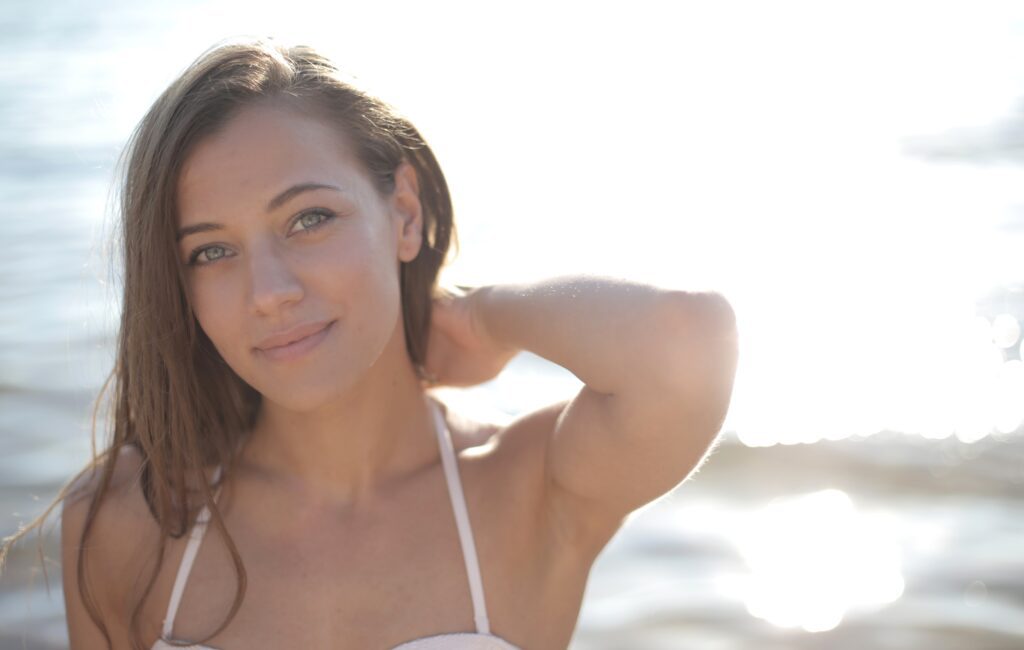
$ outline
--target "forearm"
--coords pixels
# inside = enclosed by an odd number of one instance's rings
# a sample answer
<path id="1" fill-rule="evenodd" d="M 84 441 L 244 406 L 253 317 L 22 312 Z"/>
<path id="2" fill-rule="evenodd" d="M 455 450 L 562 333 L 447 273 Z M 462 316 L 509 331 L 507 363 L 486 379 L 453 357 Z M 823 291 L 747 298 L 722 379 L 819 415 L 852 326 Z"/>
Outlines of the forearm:
<path id="1" fill-rule="evenodd" d="M 482 328 L 497 344 L 530 351 L 568 369 L 590 388 L 599 392 L 613 394 L 633 384 L 646 385 L 652 373 L 681 372 L 686 354 L 674 352 L 684 349 L 688 342 L 707 336 L 710 320 L 697 316 L 707 311 L 709 294 L 672 291 L 630 281 L 590 276 L 563 276 L 534 283 L 494 285 L 482 288 L 477 312 Z M 712 328 L 726 327 L 728 323 L 715 320 Z"/>

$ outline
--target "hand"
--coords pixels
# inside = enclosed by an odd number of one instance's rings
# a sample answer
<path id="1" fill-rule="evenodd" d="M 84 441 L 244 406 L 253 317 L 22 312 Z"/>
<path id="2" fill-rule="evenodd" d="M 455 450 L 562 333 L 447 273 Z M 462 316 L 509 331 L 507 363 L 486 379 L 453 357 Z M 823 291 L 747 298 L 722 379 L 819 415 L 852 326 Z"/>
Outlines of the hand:
<path id="1" fill-rule="evenodd" d="M 468 288 L 458 287 L 469 291 L 461 294 L 442 289 L 442 295 L 432 301 L 431 325 L 428 340 L 425 368 L 427 374 L 436 380 L 427 386 L 443 385 L 464 387 L 479 384 L 496 377 L 504 367 L 518 352 L 516 348 L 503 345 L 489 337 L 483 326 L 479 313 L 482 297 L 486 287 Z"/>

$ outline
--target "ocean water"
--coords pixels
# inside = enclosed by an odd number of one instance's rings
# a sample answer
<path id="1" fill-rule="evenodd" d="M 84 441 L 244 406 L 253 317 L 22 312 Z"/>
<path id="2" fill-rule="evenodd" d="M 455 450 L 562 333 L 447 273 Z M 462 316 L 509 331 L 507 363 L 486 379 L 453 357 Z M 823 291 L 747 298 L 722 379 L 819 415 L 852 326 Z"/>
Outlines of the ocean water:
<path id="1" fill-rule="evenodd" d="M 1019 429 L 966 442 L 952 435 L 934 440 L 902 431 L 865 431 L 842 439 L 750 448 L 727 426 L 720 444 L 697 474 L 664 498 L 634 514 L 595 563 L 572 647 L 579 650 L 703 648 L 851 648 L 1008 649 L 1024 647 L 1024 436 Z M 89 456 L 89 407 L 112 361 L 111 343 L 117 310 L 116 287 L 104 265 L 105 224 L 114 163 L 128 132 L 163 81 L 122 74 L 124 53 L 144 52 L 147 41 L 170 46 L 188 25 L 172 3 L 159 3 L 148 9 L 122 1 L 98 10 L 90 3 L 35 3 L 11 1 L 0 20 L 0 198 L 6 209 L 0 220 L 0 516 L 0 535 L 8 535 L 35 515 Z M 34 534 L 16 548 L 0 581 L 0 649 L 66 647 L 56 518 L 49 519 L 44 547 L 49 592 L 35 550 Z M 525 352 L 494 383 L 445 395 L 455 407 L 500 420 L 569 395 L 580 386 L 571 373 Z M 110 105 L 130 82 L 146 87 L 135 104 Z"/>

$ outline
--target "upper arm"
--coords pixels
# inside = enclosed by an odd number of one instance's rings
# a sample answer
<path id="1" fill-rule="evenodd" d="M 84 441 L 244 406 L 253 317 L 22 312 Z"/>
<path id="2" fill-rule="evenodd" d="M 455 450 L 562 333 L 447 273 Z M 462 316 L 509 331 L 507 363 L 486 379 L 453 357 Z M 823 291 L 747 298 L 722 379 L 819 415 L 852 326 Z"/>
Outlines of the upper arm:
<path id="1" fill-rule="evenodd" d="M 133 570 L 129 565 L 133 554 L 127 551 L 130 546 L 142 542 L 139 532 L 124 508 L 132 497 L 131 489 L 142 459 L 136 450 L 127 446 L 119 454 L 108 492 L 92 524 L 86 544 L 84 572 L 86 591 L 115 647 L 128 645 L 128 627 L 126 618 L 117 614 Z M 75 650 L 111 647 L 100 628 L 90 615 L 80 590 L 79 565 L 82 537 L 93 496 L 98 488 L 101 472 L 98 468 L 81 476 L 70 489 L 62 504 L 61 529 L 62 578 L 66 617 L 70 647 Z"/>
<path id="2" fill-rule="evenodd" d="M 628 514 L 664 494 L 687 478 L 711 449 L 725 417 L 730 401 L 738 354 L 734 315 L 724 298 L 712 294 L 708 299 L 668 308 L 660 321 L 649 325 L 651 349 L 636 367 L 622 370 L 630 375 L 623 388 L 612 394 L 598 392 L 586 386 L 562 406 L 549 437 L 545 468 L 548 504 L 580 543 L 604 545 Z"/>

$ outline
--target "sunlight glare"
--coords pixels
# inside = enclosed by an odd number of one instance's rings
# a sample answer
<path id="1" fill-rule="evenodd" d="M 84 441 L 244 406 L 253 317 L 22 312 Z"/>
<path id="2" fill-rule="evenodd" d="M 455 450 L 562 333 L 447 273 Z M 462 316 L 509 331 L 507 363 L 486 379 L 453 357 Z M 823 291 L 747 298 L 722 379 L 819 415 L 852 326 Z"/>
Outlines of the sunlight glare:
<path id="1" fill-rule="evenodd" d="M 1021 331 L 1020 323 L 1012 314 L 1004 313 L 996 316 L 992 324 L 992 337 L 995 344 L 1000 348 L 1004 349 L 1009 348 L 1015 345 L 1020 337 Z"/>
<path id="2" fill-rule="evenodd" d="M 904 585 L 899 545 L 896 540 L 895 523 L 888 517 L 858 513 L 847 493 L 834 488 L 795 497 L 775 500 L 756 513 L 735 531 L 734 541 L 750 570 L 745 587 L 746 607 L 751 614 L 780 627 L 799 627 L 809 632 L 826 631 L 839 625 L 847 611 L 853 608 L 890 603 L 902 596 Z"/>
<path id="3" fill-rule="evenodd" d="M 1024 422 L 1024 364 L 1021 360 L 1015 359 L 1001 364 L 997 374 L 994 395 L 995 406 L 994 421 L 994 428 L 1004 435 L 1017 431 Z"/>

